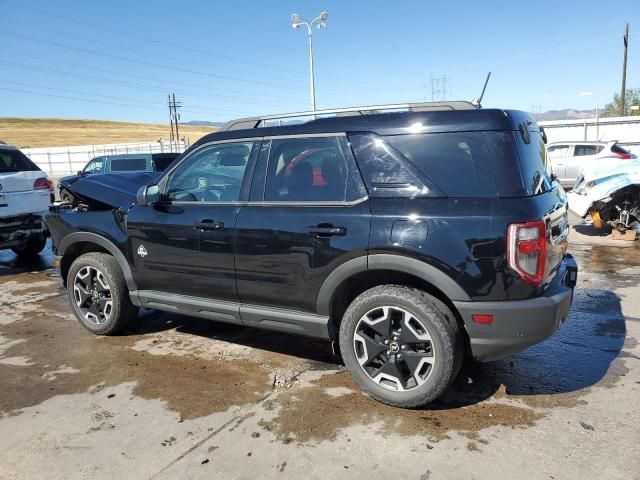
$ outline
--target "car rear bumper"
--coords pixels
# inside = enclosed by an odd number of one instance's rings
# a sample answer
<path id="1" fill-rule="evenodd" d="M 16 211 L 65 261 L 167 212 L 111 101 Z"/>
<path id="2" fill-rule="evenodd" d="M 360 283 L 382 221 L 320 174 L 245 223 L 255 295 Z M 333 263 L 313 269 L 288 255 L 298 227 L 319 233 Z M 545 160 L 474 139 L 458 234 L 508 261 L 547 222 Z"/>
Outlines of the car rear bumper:
<path id="1" fill-rule="evenodd" d="M 31 214 L 21 216 L 0 218 L 0 249 L 5 249 L 20 246 L 32 236 L 37 235 L 48 235 L 47 227 L 42 214 Z"/>
<path id="2" fill-rule="evenodd" d="M 577 265 L 572 256 L 567 255 L 552 282 L 542 296 L 528 300 L 493 302 L 454 302 L 463 320 L 470 339 L 471 352 L 475 359 L 482 362 L 496 360 L 518 352 L 551 336 L 566 319 L 572 300 L 577 277 Z M 487 324 L 473 323 L 472 314 L 493 315 L 493 323 Z"/>

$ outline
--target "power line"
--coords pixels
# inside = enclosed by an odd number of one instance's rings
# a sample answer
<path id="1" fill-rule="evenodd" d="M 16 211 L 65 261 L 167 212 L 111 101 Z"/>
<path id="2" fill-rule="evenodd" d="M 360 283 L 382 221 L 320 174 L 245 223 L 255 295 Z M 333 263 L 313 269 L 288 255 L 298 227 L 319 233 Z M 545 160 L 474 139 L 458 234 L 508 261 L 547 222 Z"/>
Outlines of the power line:
<path id="1" fill-rule="evenodd" d="M 87 80 L 108 85 L 112 85 L 138 89 L 146 91 L 166 91 L 166 87 L 157 86 L 124 81 L 75 73 L 27 64 L 23 64 L 15 62 L 0 60 L 0 64 L 10 65 L 11 66 L 32 71 L 47 73 L 63 77 Z M 184 93 L 195 98 L 206 99 L 210 99 L 217 97 L 232 100 L 242 100 L 243 103 L 250 104 L 257 104 L 262 102 L 249 101 L 242 97 L 238 96 L 231 96 L 219 95 L 205 96 L 197 92 L 191 92 L 187 90 L 179 90 Z M 94 69 L 97 71 L 103 71 L 117 74 L 117 72 L 111 72 L 107 70 L 99 69 Z M 144 77 L 150 79 L 152 77 Z"/>
<path id="2" fill-rule="evenodd" d="M 124 61 L 139 65 L 142 65 L 196 75 L 223 80 L 273 86 L 281 88 L 300 88 L 300 85 L 295 85 L 267 82 L 258 80 L 235 77 L 217 74 L 167 65 L 130 58 L 118 55 L 110 54 L 80 47 L 73 46 L 58 42 L 36 38 L 5 30 L 0 30 L 0 35 L 21 38 L 30 41 L 44 44 L 66 49 L 117 60 Z"/>
<path id="3" fill-rule="evenodd" d="M 0 3 L 4 3 L 11 6 L 24 9 L 58 18 L 67 21 L 89 26 L 95 29 L 98 29 L 114 33 L 120 36 L 124 36 L 158 44 L 170 46 L 177 49 L 189 51 L 202 55 L 206 55 L 213 58 L 219 58 L 238 63 L 243 63 L 264 68 L 276 69 L 280 71 L 282 67 L 271 64 L 256 62 L 240 59 L 236 57 L 216 54 L 206 51 L 195 49 L 186 45 L 181 45 L 153 38 L 140 35 L 126 31 L 112 28 L 60 14 L 43 9 L 20 4 L 7 0 L 0 0 Z"/>
<path id="4" fill-rule="evenodd" d="M 156 77 L 142 75 L 128 72 L 124 73 L 96 67 L 88 67 L 82 64 L 51 59 L 34 55 L 19 53 L 3 49 L 0 49 L 0 51 L 14 56 L 25 57 L 57 64 L 75 67 L 85 70 L 107 73 L 111 75 L 116 75 L 144 79 L 158 82 Z M 171 85 L 181 85 L 207 91 L 212 97 L 234 99 L 243 98 L 241 99 L 254 98 L 262 100 L 271 99 L 275 101 L 267 103 L 279 103 L 286 102 L 298 104 L 301 103 L 293 101 L 289 98 L 276 96 L 263 97 L 247 95 L 243 92 L 236 95 L 225 95 L 213 93 L 219 90 L 208 86 L 188 83 L 172 80 Z M 208 97 L 203 97 L 201 93 L 193 92 L 186 90 L 182 90 L 183 93 L 191 95 L 199 95 L 199 98 L 210 98 Z M 166 87 L 153 87 L 160 88 L 166 92 Z M 35 66 L 39 68 L 45 68 L 47 67 Z M 147 83 L 141 86 L 149 86 Z M 226 87 L 223 91 L 229 91 Z"/>

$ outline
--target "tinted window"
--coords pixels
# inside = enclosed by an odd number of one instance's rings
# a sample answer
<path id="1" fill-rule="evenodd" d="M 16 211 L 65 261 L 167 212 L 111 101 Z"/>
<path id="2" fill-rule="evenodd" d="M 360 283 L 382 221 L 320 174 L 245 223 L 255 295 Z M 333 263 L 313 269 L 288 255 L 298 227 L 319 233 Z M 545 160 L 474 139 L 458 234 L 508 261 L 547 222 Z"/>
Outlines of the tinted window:
<path id="1" fill-rule="evenodd" d="M 26 171 L 36 171 L 40 170 L 28 157 L 18 150 L 0 150 L 0 173 L 4 173 Z"/>
<path id="2" fill-rule="evenodd" d="M 384 139 L 374 134 L 350 134 L 349 139 L 352 149 L 365 182 L 370 194 L 378 196 L 431 196 L 440 194 L 427 179 L 422 176 L 405 158 Z"/>
<path id="3" fill-rule="evenodd" d="M 574 150 L 574 156 L 583 156 L 594 155 L 599 152 L 598 147 L 599 146 L 594 145 L 575 145 Z"/>
<path id="4" fill-rule="evenodd" d="M 546 147 L 538 131 L 529 130 L 530 142 L 528 144 L 523 141 L 522 136 L 519 132 L 515 132 L 514 135 L 518 151 L 524 184 L 528 195 L 535 195 L 546 192 L 552 188 L 552 184 L 550 174 L 550 166 L 547 156 Z"/>
<path id="5" fill-rule="evenodd" d="M 270 149 L 264 200 L 269 201 L 343 201 L 347 199 L 347 190 L 354 191 L 352 173 L 342 152 L 338 137 L 309 137 L 272 140 Z"/>
<path id="6" fill-rule="evenodd" d="M 447 195 L 453 197 L 491 197 L 497 195 L 492 166 L 483 134 L 479 132 L 462 132 L 457 133 L 418 134 L 391 136 L 385 137 L 388 143 L 404 155 L 421 173 L 427 177 L 441 190 Z"/>
<path id="7" fill-rule="evenodd" d="M 136 171 L 145 171 L 146 169 L 147 162 L 146 158 L 127 158 L 125 159 L 112 159 L 110 169 L 113 172 Z"/>
<path id="8" fill-rule="evenodd" d="M 178 153 L 172 153 L 168 154 L 153 154 L 152 159 L 154 171 L 158 172 L 162 172 L 168 168 L 179 155 Z"/>
<path id="9" fill-rule="evenodd" d="M 171 173 L 165 193 L 169 200 L 182 201 L 238 201 L 241 187 L 247 165 L 253 146 L 253 142 L 238 142 L 209 146 L 195 152 Z"/>

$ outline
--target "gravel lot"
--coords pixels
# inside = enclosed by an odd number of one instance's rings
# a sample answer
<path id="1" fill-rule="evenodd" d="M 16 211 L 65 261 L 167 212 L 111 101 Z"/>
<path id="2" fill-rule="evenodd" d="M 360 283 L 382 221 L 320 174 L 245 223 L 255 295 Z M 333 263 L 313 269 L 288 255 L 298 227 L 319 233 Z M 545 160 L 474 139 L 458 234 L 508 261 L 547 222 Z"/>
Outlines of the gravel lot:
<path id="1" fill-rule="evenodd" d="M 549 340 L 508 359 L 487 364 L 467 363 L 449 394 L 429 410 L 406 411 L 382 405 L 364 396 L 331 352 L 331 345 L 320 341 L 150 311 L 142 312 L 138 323 L 122 336 L 106 338 L 90 335 L 75 321 L 48 254 L 31 263 L 22 263 L 7 251 L 0 252 L 0 478 L 217 478 L 284 478 L 327 479 L 392 477 L 406 479 L 493 478 L 640 478 L 640 346 L 640 248 L 579 243 L 570 247 L 581 269 L 571 314 L 565 325 Z"/>

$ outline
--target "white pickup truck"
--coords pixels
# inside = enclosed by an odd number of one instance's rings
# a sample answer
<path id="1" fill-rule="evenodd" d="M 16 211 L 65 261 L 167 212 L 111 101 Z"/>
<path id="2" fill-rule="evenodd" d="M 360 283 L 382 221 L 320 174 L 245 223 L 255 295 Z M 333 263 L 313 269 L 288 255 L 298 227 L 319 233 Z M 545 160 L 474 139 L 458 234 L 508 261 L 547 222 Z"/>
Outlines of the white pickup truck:
<path id="1" fill-rule="evenodd" d="M 46 174 L 16 147 L 7 145 L 0 141 L 0 250 L 9 248 L 19 255 L 35 255 L 44 249 L 48 233 L 46 225 L 43 219 L 54 199 L 53 182 L 47 178 Z"/>

